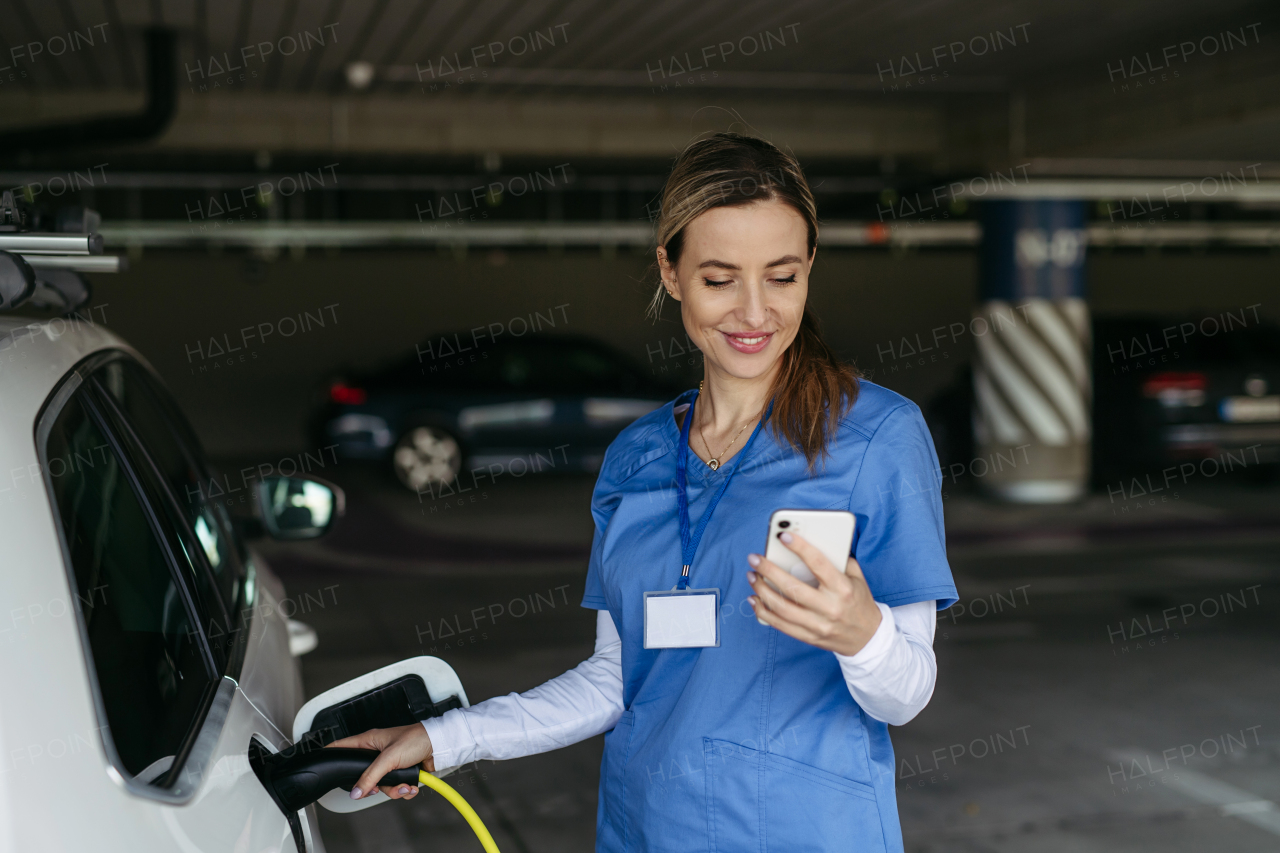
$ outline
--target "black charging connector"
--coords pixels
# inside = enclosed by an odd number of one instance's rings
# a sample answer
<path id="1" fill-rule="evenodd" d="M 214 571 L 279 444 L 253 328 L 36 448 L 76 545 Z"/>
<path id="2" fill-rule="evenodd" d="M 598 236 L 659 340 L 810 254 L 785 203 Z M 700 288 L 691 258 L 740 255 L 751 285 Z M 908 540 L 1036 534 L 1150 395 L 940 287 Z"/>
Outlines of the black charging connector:
<path id="1" fill-rule="evenodd" d="M 350 790 L 378 756 L 379 750 L 368 749 L 311 747 L 305 748 L 292 747 L 279 753 L 271 753 L 254 739 L 250 744 L 249 754 L 251 767 L 272 799 L 288 819 L 299 853 L 305 853 L 305 841 L 298 812 L 335 788 Z M 419 784 L 419 768 L 411 767 L 391 771 L 382 778 L 378 785 Z"/>
<path id="2" fill-rule="evenodd" d="M 349 790 L 379 754 L 378 750 L 327 748 L 330 743 L 377 728 L 388 728 L 413 724 L 463 706 L 456 694 L 440 701 L 433 701 L 421 676 L 410 674 L 323 709 L 313 717 L 310 730 L 299 737 L 298 742 L 274 754 L 255 739 L 249 745 L 250 766 L 290 823 L 299 853 L 305 853 L 304 837 L 298 812 L 335 788 Z M 417 767 L 391 771 L 380 784 L 419 784 Z"/>
<path id="3" fill-rule="evenodd" d="M 329 747 L 290 754 L 280 753 L 267 756 L 262 763 L 263 773 L 260 778 L 275 802 L 287 813 L 295 813 L 336 788 L 350 791 L 362 775 L 380 754 L 379 750 Z M 419 779 L 419 767 L 392 770 L 379 781 L 378 786 L 404 784 L 417 786 Z"/>

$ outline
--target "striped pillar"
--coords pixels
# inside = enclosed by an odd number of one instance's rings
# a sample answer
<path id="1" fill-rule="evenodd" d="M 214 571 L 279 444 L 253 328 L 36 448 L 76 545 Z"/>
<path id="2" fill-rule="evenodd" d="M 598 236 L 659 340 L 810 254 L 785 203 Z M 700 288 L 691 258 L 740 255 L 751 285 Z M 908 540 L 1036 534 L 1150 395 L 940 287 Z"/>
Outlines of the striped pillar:
<path id="1" fill-rule="evenodd" d="M 1022 503 L 1052 503 L 1076 500 L 1086 493 L 1089 472 L 1091 399 L 1089 311 L 1084 299 L 1085 213 L 1084 202 L 1048 200 L 992 201 L 984 205 L 980 303 L 970 327 L 977 343 L 973 371 L 975 399 L 973 418 L 976 454 L 984 462 L 978 482 L 985 491 L 1004 500 Z"/>

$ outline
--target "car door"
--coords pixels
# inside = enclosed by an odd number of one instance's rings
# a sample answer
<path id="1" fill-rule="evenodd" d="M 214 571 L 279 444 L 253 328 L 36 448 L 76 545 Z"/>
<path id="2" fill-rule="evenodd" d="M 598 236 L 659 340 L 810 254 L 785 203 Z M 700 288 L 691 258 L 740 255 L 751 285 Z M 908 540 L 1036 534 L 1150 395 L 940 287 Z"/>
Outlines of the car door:
<path id="1" fill-rule="evenodd" d="M 549 440 L 570 445 L 569 455 L 581 458 L 593 454 L 600 455 L 621 429 L 637 418 L 660 405 L 660 400 L 647 399 L 648 383 L 617 354 L 593 341 L 572 337 L 549 337 L 538 342 L 535 378 L 555 399 L 557 411 L 556 434 Z"/>
<path id="2" fill-rule="evenodd" d="M 502 430 L 511 436 L 512 446 L 522 448 L 526 455 L 525 466 L 533 470 L 547 470 L 591 454 L 601 454 L 611 439 L 627 423 L 654 407 L 629 398 L 638 380 L 606 350 L 574 337 L 532 336 L 502 350 L 497 356 L 499 377 L 513 401 L 493 408 L 497 411 L 526 411 L 541 418 L 508 419 L 494 425 L 481 435 L 488 446 L 501 446 Z"/>
<path id="3" fill-rule="evenodd" d="M 252 619 L 238 631 L 219 630 L 235 624 L 231 604 L 247 604 L 251 614 L 258 598 L 252 566 L 225 564 L 226 577 L 210 568 L 210 553 L 219 546 L 192 525 L 161 471 L 165 448 L 147 447 L 126 416 L 125 398 L 111 392 L 102 364 L 90 364 L 77 371 L 74 391 L 58 393 L 41 420 L 38 436 L 44 460 L 81 460 L 48 481 L 60 521 L 69 578 L 76 594 L 86 668 L 99 721 L 105 773 L 82 782 L 95 788 L 91 801 L 106 805 L 107 818 L 100 821 L 100 846 L 107 849 L 290 850 L 307 846 L 311 829 L 305 820 L 296 834 L 252 772 L 247 753 L 254 738 L 274 750 L 288 744 L 287 738 L 247 696 L 228 672 L 237 672 L 264 620 Z M 231 558 L 235 543 L 228 538 L 223 556 Z"/>
<path id="4" fill-rule="evenodd" d="M 472 466 L 494 463 L 504 467 L 495 469 L 520 477 L 529 470 L 531 461 L 538 464 L 537 453 L 549 458 L 557 441 L 562 437 L 564 412 L 556 398 L 556 388 L 546 381 L 547 366 L 543 348 L 527 340 L 505 342 L 492 349 L 486 372 L 487 380 L 458 413 L 459 426 L 469 438 L 469 443 L 480 451 L 469 461 Z"/>

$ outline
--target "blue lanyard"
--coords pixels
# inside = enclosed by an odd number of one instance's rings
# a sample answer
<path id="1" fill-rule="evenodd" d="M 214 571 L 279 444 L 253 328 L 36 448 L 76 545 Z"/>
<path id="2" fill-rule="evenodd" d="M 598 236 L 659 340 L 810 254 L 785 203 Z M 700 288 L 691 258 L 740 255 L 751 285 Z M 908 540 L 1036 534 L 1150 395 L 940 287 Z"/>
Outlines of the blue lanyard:
<path id="1" fill-rule="evenodd" d="M 687 490 L 687 470 L 690 430 L 694 415 L 694 406 L 699 392 L 695 390 L 681 428 L 680 444 L 677 453 L 677 498 L 682 549 L 682 572 L 677 588 L 682 591 L 688 587 L 690 567 L 701 539 L 715 509 L 733 477 L 772 410 L 772 399 L 765 413 L 756 426 L 746 444 L 738 455 L 739 460 L 725 478 L 712 498 L 708 507 L 701 516 L 697 528 L 691 534 Z"/>

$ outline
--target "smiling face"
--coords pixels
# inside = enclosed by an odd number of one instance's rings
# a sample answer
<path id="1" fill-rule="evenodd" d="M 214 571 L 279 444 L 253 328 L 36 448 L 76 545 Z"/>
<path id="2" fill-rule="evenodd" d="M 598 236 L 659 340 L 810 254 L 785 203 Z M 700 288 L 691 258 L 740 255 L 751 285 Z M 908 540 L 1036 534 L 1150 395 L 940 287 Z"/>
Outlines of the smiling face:
<path id="1" fill-rule="evenodd" d="M 657 249 L 664 288 L 680 303 L 685 330 L 703 353 L 708 372 L 746 380 L 772 375 L 799 329 L 807 296 L 808 278 L 814 258 L 809 254 L 807 225 L 801 215 L 788 204 L 773 200 L 741 206 L 712 208 L 684 228 L 683 248 L 674 268 L 668 261 L 663 246 Z"/>

